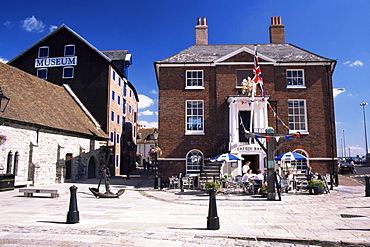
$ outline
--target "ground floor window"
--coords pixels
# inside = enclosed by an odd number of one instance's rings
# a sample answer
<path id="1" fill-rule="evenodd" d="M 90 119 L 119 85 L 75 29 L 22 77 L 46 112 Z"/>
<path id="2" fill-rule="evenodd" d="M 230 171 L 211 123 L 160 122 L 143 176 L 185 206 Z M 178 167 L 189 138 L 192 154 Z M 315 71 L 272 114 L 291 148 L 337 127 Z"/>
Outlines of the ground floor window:
<path id="1" fill-rule="evenodd" d="M 187 154 L 186 159 L 186 173 L 189 173 L 200 172 L 203 166 L 203 163 L 204 157 L 202 152 L 198 150 L 192 150 Z"/>

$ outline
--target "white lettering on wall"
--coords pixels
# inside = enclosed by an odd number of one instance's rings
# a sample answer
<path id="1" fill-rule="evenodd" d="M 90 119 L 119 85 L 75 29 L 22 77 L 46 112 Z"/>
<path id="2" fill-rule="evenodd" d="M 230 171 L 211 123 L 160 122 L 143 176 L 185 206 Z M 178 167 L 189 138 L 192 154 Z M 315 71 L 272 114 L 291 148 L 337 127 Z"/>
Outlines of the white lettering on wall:
<path id="1" fill-rule="evenodd" d="M 73 66 L 77 65 L 77 56 L 72 56 L 70 57 L 65 57 L 47 58 L 41 58 L 35 59 L 35 68 L 53 67 L 68 66 Z"/>

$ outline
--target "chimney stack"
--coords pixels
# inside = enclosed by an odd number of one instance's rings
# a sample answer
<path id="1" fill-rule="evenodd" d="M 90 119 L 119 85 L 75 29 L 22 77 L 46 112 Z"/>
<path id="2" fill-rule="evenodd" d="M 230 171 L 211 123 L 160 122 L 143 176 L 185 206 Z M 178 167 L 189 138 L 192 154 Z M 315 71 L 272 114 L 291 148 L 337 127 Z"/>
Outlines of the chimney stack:
<path id="1" fill-rule="evenodd" d="M 269 28 L 270 34 L 270 43 L 285 43 L 285 38 L 284 25 L 282 25 L 281 17 L 271 17 L 271 24 Z"/>
<path id="2" fill-rule="evenodd" d="M 206 18 L 204 17 L 199 17 L 197 23 L 196 27 L 195 25 L 196 41 L 196 45 L 208 45 L 208 27 L 206 23 Z"/>

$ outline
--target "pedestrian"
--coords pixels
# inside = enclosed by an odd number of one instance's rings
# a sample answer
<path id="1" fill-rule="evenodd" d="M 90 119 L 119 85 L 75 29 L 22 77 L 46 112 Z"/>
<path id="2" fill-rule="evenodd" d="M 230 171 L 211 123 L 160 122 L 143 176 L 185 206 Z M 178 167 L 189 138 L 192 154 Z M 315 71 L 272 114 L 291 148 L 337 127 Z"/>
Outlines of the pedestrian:
<path id="1" fill-rule="evenodd" d="M 242 170 L 242 175 L 243 175 L 247 174 L 250 169 L 250 166 L 251 162 L 249 161 L 245 161 L 247 162 L 243 165 Z"/>

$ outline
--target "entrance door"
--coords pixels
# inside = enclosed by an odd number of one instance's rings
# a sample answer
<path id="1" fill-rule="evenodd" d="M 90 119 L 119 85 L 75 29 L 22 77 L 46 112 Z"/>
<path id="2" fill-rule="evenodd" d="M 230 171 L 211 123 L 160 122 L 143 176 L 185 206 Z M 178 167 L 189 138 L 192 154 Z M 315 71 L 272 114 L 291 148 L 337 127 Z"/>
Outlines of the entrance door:
<path id="1" fill-rule="evenodd" d="M 252 168 L 252 173 L 257 173 L 257 170 L 260 169 L 259 159 L 259 155 L 254 155 L 255 154 L 251 155 L 242 155 L 243 160 L 242 161 L 242 166 L 248 161 L 250 161 L 251 162 L 250 167 L 251 170 Z"/>
<path id="2" fill-rule="evenodd" d="M 88 164 L 88 176 L 89 180 L 91 178 L 95 178 L 95 173 L 96 165 L 94 157 L 91 157 Z"/>
<path id="3" fill-rule="evenodd" d="M 250 138 L 247 138 L 245 135 L 245 129 L 248 131 L 253 132 L 253 125 L 251 129 L 251 111 L 239 111 L 240 116 L 239 121 L 239 142 L 243 142 L 250 143 Z"/>
<path id="4" fill-rule="evenodd" d="M 66 154 L 65 162 L 66 168 L 66 180 L 67 180 L 71 179 L 72 167 L 72 155 L 73 154 L 70 153 Z"/>

